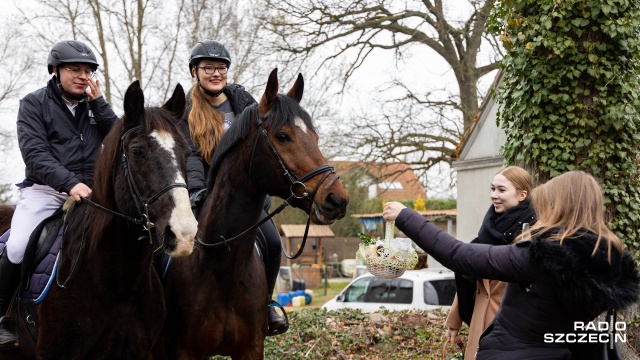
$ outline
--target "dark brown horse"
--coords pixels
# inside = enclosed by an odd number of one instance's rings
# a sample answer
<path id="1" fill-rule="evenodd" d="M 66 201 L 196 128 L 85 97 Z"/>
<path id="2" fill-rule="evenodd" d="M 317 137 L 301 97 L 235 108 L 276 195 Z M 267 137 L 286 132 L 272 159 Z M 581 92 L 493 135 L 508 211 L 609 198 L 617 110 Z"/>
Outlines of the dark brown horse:
<path id="1" fill-rule="evenodd" d="M 4 233 L 10 227 L 11 223 L 11 219 L 15 210 L 15 205 L 0 204 L 0 235 Z"/>
<path id="2" fill-rule="evenodd" d="M 0 359 L 33 358 L 46 359 L 144 359 L 149 357 L 150 351 L 161 331 L 166 313 L 161 282 L 152 267 L 152 258 L 155 251 L 161 249 L 169 255 L 177 257 L 189 255 L 192 251 L 198 225 L 191 211 L 185 183 L 187 144 L 177 125 L 185 107 L 184 91 L 181 86 L 177 86 L 171 99 L 162 107 L 145 107 L 143 93 L 137 80 L 126 91 L 124 103 L 125 116 L 112 129 L 105 139 L 96 165 L 95 178 L 91 199 L 77 206 L 66 228 L 60 253 L 56 278 L 43 302 L 38 306 L 39 332 L 36 346 L 28 332 L 21 326 L 19 349 L 0 352 Z M 16 306 L 13 306 L 11 317 L 17 320 Z"/>
<path id="3" fill-rule="evenodd" d="M 209 178 L 208 197 L 199 216 L 199 233 L 203 241 L 189 258 L 175 259 L 170 269 L 165 288 L 167 304 L 167 318 L 162 346 L 156 349 L 157 358 L 182 359 L 207 359 L 212 355 L 224 355 L 239 359 L 263 359 L 264 341 L 268 326 L 266 312 L 268 300 L 264 266 L 254 246 L 257 230 L 245 231 L 257 223 L 267 194 L 287 199 L 290 204 L 309 213 L 314 223 L 328 224 L 344 216 L 349 198 L 335 173 L 318 148 L 318 137 L 308 113 L 299 105 L 303 92 L 303 79 L 300 75 L 287 96 L 278 94 L 277 70 L 274 70 L 269 77 L 265 92 L 259 103 L 248 108 L 237 118 L 216 148 Z"/>

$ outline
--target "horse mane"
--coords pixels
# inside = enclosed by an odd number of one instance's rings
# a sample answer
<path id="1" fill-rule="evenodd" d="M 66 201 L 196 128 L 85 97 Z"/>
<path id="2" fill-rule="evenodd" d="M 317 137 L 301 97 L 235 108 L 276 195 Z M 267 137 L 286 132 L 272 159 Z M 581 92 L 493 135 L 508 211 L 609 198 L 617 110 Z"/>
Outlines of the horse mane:
<path id="1" fill-rule="evenodd" d="M 258 104 L 255 103 L 245 109 L 235 120 L 231 126 L 224 134 L 214 152 L 212 159 L 207 182 L 207 193 L 210 194 L 215 182 L 217 171 L 222 161 L 228 153 L 238 141 L 246 138 L 254 127 L 254 123 L 258 117 Z M 302 119 L 307 127 L 315 132 L 315 128 L 310 115 L 291 97 L 280 94 L 278 94 L 270 110 L 270 114 L 268 118 L 268 127 L 272 132 L 276 132 L 281 129 L 285 124 L 294 125 L 295 119 L 298 118 Z"/>
<path id="2" fill-rule="evenodd" d="M 120 164 L 120 137 L 133 126 L 124 127 L 124 123 L 135 122 L 135 119 L 127 119 L 125 114 L 120 120 L 114 123 L 110 131 L 103 141 L 103 147 L 96 161 L 91 199 L 98 204 L 114 211 L 121 212 L 116 206 L 115 192 L 115 185 L 116 176 L 121 169 L 118 168 Z M 144 119 L 141 118 L 143 135 L 148 136 L 152 131 L 167 132 L 174 136 L 183 136 L 178 126 L 178 122 L 168 110 L 158 107 L 145 107 Z M 104 234 L 105 228 L 112 222 L 113 214 L 97 208 L 93 213 L 91 238 L 90 239 L 90 251 L 93 251 Z M 133 204 L 133 198 L 129 197 L 131 204 Z M 132 216 L 137 217 L 137 214 L 126 214 Z M 123 191 L 129 192 L 128 188 Z"/>

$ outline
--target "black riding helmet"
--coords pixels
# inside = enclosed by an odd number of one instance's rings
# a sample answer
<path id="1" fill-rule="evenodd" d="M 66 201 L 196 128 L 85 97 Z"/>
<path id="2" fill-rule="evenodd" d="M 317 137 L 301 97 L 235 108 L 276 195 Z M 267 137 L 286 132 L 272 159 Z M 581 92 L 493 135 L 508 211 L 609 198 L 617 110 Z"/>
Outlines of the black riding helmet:
<path id="1" fill-rule="evenodd" d="M 227 68 L 230 68 L 231 62 L 231 57 L 229 53 L 222 43 L 214 40 L 205 40 L 199 42 L 192 48 L 189 63 L 189 70 L 192 77 L 195 77 L 192 70 L 198 65 L 201 60 L 205 59 L 222 61 L 226 64 Z M 200 84 L 200 80 L 196 77 L 198 84 L 204 92 L 205 94 L 216 97 L 223 93 L 223 90 L 214 93 L 206 89 Z"/>
<path id="2" fill-rule="evenodd" d="M 48 58 L 48 70 L 49 74 L 53 74 L 53 67 L 57 67 L 56 80 L 58 86 L 66 98 L 72 99 L 80 101 L 86 97 L 84 94 L 80 96 L 72 94 L 66 91 L 61 84 L 60 72 L 59 65 L 66 63 L 83 63 L 88 64 L 94 72 L 99 65 L 95 55 L 89 47 L 82 42 L 74 40 L 64 40 L 55 44 L 51 49 Z"/>
<path id="3" fill-rule="evenodd" d="M 85 63 L 90 65 L 94 71 L 96 70 L 99 65 L 94 54 L 87 45 L 79 41 L 71 40 L 66 40 L 56 43 L 51 49 L 48 58 L 48 68 L 49 74 L 53 74 L 53 67 L 56 67 L 64 63 Z"/>
<path id="4" fill-rule="evenodd" d="M 231 57 L 229 53 L 222 43 L 214 40 L 206 40 L 199 42 L 192 48 L 189 61 L 189 70 L 193 77 L 192 69 L 203 59 L 218 60 L 224 62 L 230 69 L 231 61 Z"/>

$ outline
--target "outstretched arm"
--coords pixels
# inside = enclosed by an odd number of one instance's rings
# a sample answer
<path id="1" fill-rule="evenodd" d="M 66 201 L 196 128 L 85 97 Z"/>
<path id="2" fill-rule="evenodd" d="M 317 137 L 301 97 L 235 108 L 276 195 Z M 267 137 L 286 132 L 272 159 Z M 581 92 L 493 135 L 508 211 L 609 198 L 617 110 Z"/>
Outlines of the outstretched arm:
<path id="1" fill-rule="evenodd" d="M 444 266 L 462 274 L 473 276 L 478 278 L 493 279 L 509 282 L 529 282 L 534 280 L 537 274 L 530 260 L 528 242 L 511 245 L 496 246 L 481 244 L 470 244 L 459 241 L 427 220 L 426 218 L 396 202 L 386 204 L 383 215 L 386 220 L 394 220 L 397 227 Z"/>

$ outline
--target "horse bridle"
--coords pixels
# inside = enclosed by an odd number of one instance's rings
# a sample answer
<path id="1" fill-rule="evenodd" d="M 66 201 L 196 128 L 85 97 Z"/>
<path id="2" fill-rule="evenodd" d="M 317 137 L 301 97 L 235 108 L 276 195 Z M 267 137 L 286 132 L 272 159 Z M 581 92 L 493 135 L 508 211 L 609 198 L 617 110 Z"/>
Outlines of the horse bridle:
<path id="1" fill-rule="evenodd" d="M 87 198 L 82 198 L 83 202 L 87 202 L 95 207 L 110 213 L 129 222 L 142 226 L 144 230 L 148 232 L 149 236 L 149 240 L 152 245 L 153 242 L 151 229 L 155 227 L 154 223 L 149 220 L 148 206 L 169 190 L 178 187 L 188 188 L 185 183 L 176 183 L 168 185 L 149 198 L 147 201 L 143 201 L 139 191 L 132 177 L 126 154 L 125 141 L 128 135 L 134 131 L 141 130 L 143 126 L 137 126 L 126 131 L 120 138 L 120 150 L 122 154 L 122 161 L 125 171 L 125 176 L 136 205 L 136 209 L 140 217 L 136 218 L 111 210 Z M 67 288 L 68 284 L 72 279 L 79 264 L 82 257 L 78 252 L 78 256 L 72 265 L 70 273 L 64 282 L 61 284 L 58 278 L 60 272 L 56 272 L 56 281 L 58 286 L 62 288 Z M 84 247 L 84 241 L 85 237 L 83 231 L 81 246 L 81 251 Z M 63 250 L 63 243 L 61 243 L 60 254 Z M 83 219 L 86 220 L 86 211 Z M 142 235 L 139 240 L 145 238 Z M 61 266 L 61 259 L 58 266 Z"/>
<path id="2" fill-rule="evenodd" d="M 86 198 L 82 199 L 101 209 L 109 212 L 132 223 L 142 226 L 144 230 L 148 231 L 150 240 L 151 243 L 152 241 L 151 229 L 155 227 L 155 224 L 150 221 L 148 207 L 162 195 L 172 189 L 179 187 L 187 188 L 186 183 L 174 183 L 166 186 L 157 192 L 147 200 L 143 200 L 141 195 L 132 176 L 126 152 L 125 144 L 127 136 L 131 133 L 142 129 L 142 126 L 137 126 L 126 131 L 120 138 L 120 150 L 122 154 L 122 163 L 124 167 L 126 180 L 134 201 L 139 218 L 131 217 L 104 207 Z"/>
<path id="3" fill-rule="evenodd" d="M 307 198 L 311 198 L 311 204 L 307 213 L 308 218 L 302 242 L 300 248 L 296 254 L 292 256 L 283 251 L 286 257 L 290 259 L 294 259 L 300 256 L 305 246 L 310 224 L 311 211 L 313 210 L 315 196 L 322 183 L 332 174 L 336 174 L 324 187 L 325 191 L 339 178 L 335 171 L 334 166 L 327 164 L 322 165 L 308 172 L 299 178 L 287 168 L 275 147 L 270 140 L 268 136 L 268 132 L 262 126 L 270 115 L 270 111 L 268 111 L 261 117 L 257 110 L 256 123 L 259 132 L 266 141 L 271 153 L 277 161 L 290 184 L 290 189 L 291 195 L 276 209 L 254 225 L 235 236 L 228 239 L 223 236 L 221 242 L 210 244 L 202 242 L 198 236 L 197 240 L 202 246 L 212 247 L 224 245 L 230 250 L 229 242 L 238 238 L 248 232 L 255 229 L 279 213 L 295 199 L 301 200 Z M 305 182 L 320 174 L 324 174 L 312 192 L 309 192 L 304 182 Z M 252 150 L 249 168 L 250 175 L 253 168 L 253 162 L 258 140 L 260 136 L 256 135 Z M 301 195 L 296 194 L 297 189 L 301 189 Z"/>

